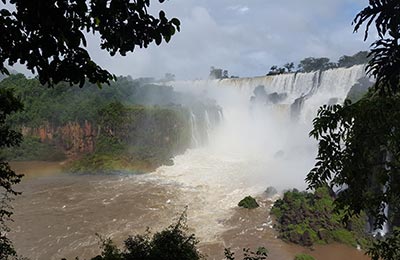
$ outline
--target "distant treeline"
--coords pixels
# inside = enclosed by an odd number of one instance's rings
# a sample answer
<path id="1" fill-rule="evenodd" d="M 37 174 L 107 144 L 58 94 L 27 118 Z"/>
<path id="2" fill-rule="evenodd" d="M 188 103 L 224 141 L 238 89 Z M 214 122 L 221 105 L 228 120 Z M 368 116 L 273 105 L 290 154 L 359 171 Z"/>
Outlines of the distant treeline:
<path id="1" fill-rule="evenodd" d="M 351 56 L 346 56 L 348 55 L 341 56 L 337 62 L 332 62 L 329 58 L 323 57 L 317 58 L 313 57 L 309 57 L 302 60 L 296 66 L 294 62 L 289 62 L 280 67 L 276 65 L 272 66 L 267 74 L 268 76 L 272 75 L 276 75 L 288 73 L 306 73 L 314 71 L 325 70 L 337 68 L 347 68 L 356 65 L 364 64 L 368 63 L 369 59 L 368 54 L 370 53 L 367 51 L 361 51 Z M 215 79 L 240 78 L 237 76 L 230 76 L 228 70 L 223 69 L 212 66 L 210 69 L 209 79 Z"/>
<path id="2" fill-rule="evenodd" d="M 82 88 L 64 83 L 57 84 L 52 88 L 43 87 L 37 79 L 27 79 L 23 74 L 16 74 L 0 81 L 0 89 L 10 89 L 20 98 L 24 105 L 24 110 L 11 115 L 8 120 L 8 124 L 24 134 L 24 140 L 20 146 L 0 151 L 0 156 L 12 160 L 62 160 L 66 157 L 73 160 L 72 170 L 78 172 L 98 172 L 125 169 L 152 170 L 162 164 L 170 163 L 170 158 L 182 152 L 191 145 L 191 115 L 196 115 L 198 130 L 204 132 L 205 121 L 204 117 L 206 110 L 213 122 L 220 112 L 214 101 L 176 92 L 172 87 L 155 84 L 153 79 L 144 78 L 138 79 L 133 79 L 129 77 L 119 77 L 117 81 L 104 86 L 100 89 L 97 85 L 88 83 Z"/>
<path id="3" fill-rule="evenodd" d="M 56 125 L 62 125 L 72 121 L 82 123 L 85 121 L 96 122 L 100 120 L 98 111 L 112 102 L 119 102 L 127 106 L 135 105 L 152 106 L 171 106 L 185 102 L 193 102 L 190 98 L 174 91 L 171 87 L 157 85 L 153 83 L 152 79 L 147 78 L 133 79 L 129 77 L 119 77 L 116 82 L 112 82 L 110 86 L 106 85 L 100 89 L 96 84 L 87 83 L 83 88 L 71 87 L 66 83 L 62 83 L 58 84 L 52 88 L 48 88 L 41 85 L 37 79 L 27 79 L 23 74 L 17 74 L 9 77 L 0 82 L 0 88 L 12 88 L 17 97 L 20 97 L 24 104 L 24 110 L 11 116 L 12 125 L 23 125 L 29 127 L 39 127 L 45 122 Z"/>
<path id="4" fill-rule="evenodd" d="M 287 73 L 300 72 L 309 72 L 321 70 L 325 70 L 337 68 L 347 68 L 355 65 L 364 64 L 368 63 L 369 59 L 368 57 L 369 51 L 361 51 L 351 56 L 345 55 L 339 58 L 338 62 L 332 62 L 329 58 L 323 57 L 319 58 L 309 57 L 304 59 L 300 61 L 296 68 L 294 62 L 289 62 L 285 64 L 281 67 L 275 65 L 271 67 L 267 75 L 275 75 Z"/>

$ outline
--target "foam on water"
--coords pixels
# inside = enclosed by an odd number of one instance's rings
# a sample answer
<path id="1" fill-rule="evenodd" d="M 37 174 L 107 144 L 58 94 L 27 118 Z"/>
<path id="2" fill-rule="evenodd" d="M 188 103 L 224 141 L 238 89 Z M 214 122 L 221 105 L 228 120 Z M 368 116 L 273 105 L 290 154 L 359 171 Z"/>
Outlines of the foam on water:
<path id="1" fill-rule="evenodd" d="M 229 216 L 230 212 L 244 196 L 259 194 L 269 186 L 273 186 L 281 190 L 292 188 L 305 189 L 304 177 L 313 166 L 317 149 L 316 142 L 307 137 L 311 127 L 311 120 L 315 117 L 318 107 L 333 99 L 342 102 L 353 85 L 361 78 L 365 76 L 363 65 L 347 68 L 343 68 L 320 72 L 289 74 L 252 78 L 199 81 L 171 82 L 171 85 L 178 91 L 189 92 L 215 99 L 223 110 L 223 120 L 218 127 L 208 130 L 209 142 L 204 146 L 189 150 L 185 154 L 175 157 L 173 166 L 163 166 L 152 173 L 152 177 L 162 181 L 175 182 L 177 186 L 181 187 L 182 193 L 180 204 L 189 206 L 188 218 L 194 228 L 202 241 L 212 239 L 224 228 L 221 223 Z M 267 106 L 254 104 L 249 102 L 254 90 L 258 85 L 263 85 L 268 93 L 287 93 L 287 98 L 278 104 Z M 300 112 L 300 120 L 294 123 L 290 117 L 290 106 L 298 97 L 306 97 Z"/>

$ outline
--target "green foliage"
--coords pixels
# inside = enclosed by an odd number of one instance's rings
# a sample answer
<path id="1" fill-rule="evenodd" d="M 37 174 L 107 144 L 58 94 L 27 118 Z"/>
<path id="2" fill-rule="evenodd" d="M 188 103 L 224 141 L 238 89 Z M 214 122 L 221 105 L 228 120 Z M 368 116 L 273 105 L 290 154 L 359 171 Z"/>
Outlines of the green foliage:
<path id="1" fill-rule="evenodd" d="M 395 228 L 391 235 L 382 240 L 379 240 L 375 241 L 373 246 L 367 253 L 370 257 L 371 255 L 372 260 L 378 260 L 382 259 L 389 260 L 395 260 L 400 259 L 400 228 Z"/>
<path id="2" fill-rule="evenodd" d="M 238 206 L 241 207 L 245 208 L 250 209 L 258 208 L 259 206 L 259 205 L 256 200 L 252 197 L 251 196 L 247 196 L 238 203 Z"/>
<path id="3" fill-rule="evenodd" d="M 1 196 L 0 201 L 0 259 L 10 259 L 16 256 L 16 254 L 11 241 L 7 237 L 7 233 L 10 231 L 6 224 L 10 219 L 12 215 L 12 207 L 10 206 L 11 196 L 19 194 L 20 193 L 14 190 L 13 186 L 21 181 L 22 175 L 17 174 L 12 170 L 7 162 L 0 156 L 0 192 Z M 9 125 L 6 121 L 10 115 L 22 109 L 22 103 L 14 94 L 11 90 L 0 89 L 0 149 L 2 149 L 18 145 L 21 141 L 21 134 L 11 129 Z"/>
<path id="4" fill-rule="evenodd" d="M 4 157 L 6 160 L 25 161 L 35 160 L 46 161 L 61 161 L 66 158 L 64 153 L 51 144 L 45 143 L 40 142 L 40 138 L 36 137 L 25 137 L 22 141 L 19 146 L 12 147 L 0 150 L 0 157 Z"/>
<path id="5" fill-rule="evenodd" d="M 320 70 L 325 70 L 337 67 L 335 63 L 331 63 L 329 59 L 327 58 L 318 58 L 310 57 L 302 60 L 300 62 L 298 66 L 298 71 L 301 72 L 308 72 Z"/>
<path id="6" fill-rule="evenodd" d="M 367 64 L 369 61 L 369 57 L 368 59 L 369 52 L 367 51 L 361 51 L 351 56 L 349 56 L 345 55 L 339 58 L 337 65 L 339 67 L 347 67 L 347 68 L 352 66 L 362 64 Z"/>
<path id="7" fill-rule="evenodd" d="M 367 71 L 376 78 L 376 90 L 382 93 L 391 94 L 397 93 L 399 90 L 400 74 L 400 47 L 399 43 L 400 37 L 399 29 L 400 23 L 400 15 L 399 11 L 400 7 L 400 2 L 397 0 L 370 0 L 368 6 L 359 13 L 358 13 L 353 22 L 355 25 L 354 31 L 358 31 L 366 22 L 365 37 L 365 41 L 368 37 L 368 32 L 371 24 L 375 22 L 375 26 L 379 39 L 373 43 L 370 55 L 371 59 L 367 67 Z"/>
<path id="8" fill-rule="evenodd" d="M 107 173 L 112 173 L 118 171 L 122 171 L 131 170 L 131 168 L 138 168 L 133 166 L 130 158 L 109 154 L 94 154 L 88 154 L 77 160 L 73 161 L 68 165 L 67 170 L 73 173 L 100 173 L 98 174 Z"/>
<path id="9" fill-rule="evenodd" d="M 345 244 L 350 245 L 354 247 L 356 247 L 358 243 L 357 242 L 356 238 L 354 236 L 350 231 L 343 228 L 341 228 L 332 231 L 332 235 L 335 241 Z"/>
<path id="10" fill-rule="evenodd" d="M 151 237 L 149 231 L 144 235 L 138 235 L 130 237 L 124 242 L 125 246 L 123 250 L 118 249 L 109 239 L 102 239 L 102 253 L 91 260 L 134 260 L 138 259 L 145 260 L 173 260 L 177 259 L 184 260 L 194 260 L 203 259 L 203 257 L 198 251 L 196 247 L 198 242 L 194 234 L 189 234 L 187 231 L 188 229 L 186 225 L 186 216 L 184 213 L 175 225 L 172 225 L 161 231 L 156 233 Z"/>
<path id="11" fill-rule="evenodd" d="M 353 103 L 358 101 L 367 93 L 369 88 L 373 86 L 373 84 L 367 77 L 363 77 L 357 81 L 357 83 L 352 86 L 347 95 L 346 99 L 348 99 Z"/>
<path id="12" fill-rule="evenodd" d="M 135 47 L 145 48 L 154 41 L 158 46 L 164 39 L 167 43 L 175 32 L 180 30 L 180 22 L 177 18 L 167 19 L 164 11 L 160 11 L 157 18 L 148 12 L 150 0 L 132 2 L 128 0 L 118 1 L 114 0 L 108 1 L 75 1 L 59 0 L 17 1 L 1 0 L 11 6 L 0 10 L 0 26 L 3 39 L 0 43 L 0 72 L 8 74 L 5 64 L 12 65 L 18 62 L 25 65 L 33 73 L 37 73 L 41 84 L 47 84 L 52 85 L 62 81 L 72 84 L 78 84 L 82 87 L 86 79 L 95 84 L 108 83 L 116 77 L 103 69 L 92 60 L 86 49 L 86 38 L 85 33 L 91 32 L 100 36 L 101 40 L 100 47 L 106 50 L 113 56 L 117 53 L 124 56 L 129 52 L 133 52 Z M 165 0 L 159 0 L 161 4 Z"/>
<path id="13" fill-rule="evenodd" d="M 187 111 L 182 108 L 172 108 L 134 106 L 128 107 L 118 103 L 112 103 L 100 110 L 99 116 L 99 120 L 101 128 L 101 134 L 97 139 L 95 152 L 84 156 L 80 159 L 71 163 L 67 170 L 74 172 L 113 172 L 121 170 L 136 170 L 140 172 L 150 171 L 163 164 L 170 164 L 173 156 L 185 150 L 190 145 L 190 130 Z"/>
<path id="14" fill-rule="evenodd" d="M 139 79 L 133 80 L 128 77 L 121 77 L 110 85 L 100 89 L 94 84 L 87 83 L 84 88 L 70 88 L 66 83 L 60 83 L 49 89 L 41 86 L 39 81 L 35 79 L 27 79 L 21 74 L 16 75 L 12 75 L 0 82 L 0 89 L 9 89 L 14 91 L 15 95 L 19 97 L 25 106 L 25 110 L 11 116 L 10 122 L 15 125 L 22 125 L 28 127 L 39 127 L 46 123 L 56 126 L 61 126 L 71 122 L 77 122 L 82 124 L 86 121 L 92 122 L 107 123 L 108 128 L 113 124 L 120 125 L 122 123 L 117 120 L 123 119 L 126 112 L 126 106 L 156 106 L 173 108 L 179 106 L 172 104 L 194 105 L 198 105 L 203 102 L 191 96 L 178 93 L 174 91 L 172 87 L 162 86 L 151 84 L 151 79 Z"/>
<path id="15" fill-rule="evenodd" d="M 294 259 L 295 260 L 315 260 L 315 258 L 309 255 L 305 254 L 297 254 Z"/>
<path id="16" fill-rule="evenodd" d="M 400 96 L 383 97 L 371 94 L 354 104 L 347 102 L 343 105 L 324 106 L 318 111 L 318 116 L 314 121 L 314 128 L 310 134 L 319 141 L 319 148 L 316 166 L 307 176 L 307 180 L 311 188 L 315 188 L 328 184 L 332 187 L 344 187 L 340 193 L 336 201 L 338 208 L 344 210 L 347 218 L 364 210 L 375 219 L 375 227 L 381 227 L 386 220 L 383 210 L 387 202 L 393 210 L 398 211 L 400 198 L 398 191 L 400 187 L 399 173 L 400 153 L 400 128 Z"/>
<path id="17" fill-rule="evenodd" d="M 364 230 L 366 225 L 366 219 L 365 215 L 358 218 L 355 217 L 351 219 L 351 225 L 345 226 L 341 223 L 342 213 L 334 211 L 334 199 L 331 195 L 327 187 L 317 188 L 314 194 L 306 192 L 300 192 L 297 190 L 287 191 L 282 199 L 277 200 L 271 210 L 271 214 L 274 215 L 278 223 L 277 227 L 281 238 L 288 241 L 306 246 L 310 246 L 314 244 L 323 244 L 335 241 L 356 247 L 358 243 L 363 245 L 368 242 L 368 237 Z"/>
<path id="18" fill-rule="evenodd" d="M 297 72 L 306 72 L 306 73 L 314 71 L 321 71 L 336 68 L 348 68 L 355 65 L 367 64 L 370 60 L 369 56 L 369 52 L 365 51 L 361 51 L 351 56 L 345 55 L 341 56 L 337 62 L 331 62 L 330 59 L 323 57 L 321 58 L 309 57 L 302 60 L 300 62 L 297 66 Z M 271 67 L 267 75 L 276 75 L 293 72 L 295 67 L 293 62 L 289 63 L 285 63 L 283 67 L 279 67 L 275 65 Z"/>
<path id="19" fill-rule="evenodd" d="M 310 187 L 318 187 L 328 184 L 342 189 L 336 202 L 337 208 L 345 211 L 345 221 L 364 210 L 373 221 L 375 229 L 381 228 L 387 220 L 392 225 L 400 225 L 397 220 L 400 210 L 400 196 L 398 192 L 400 185 L 399 170 L 400 154 L 399 147 L 400 133 L 399 129 L 400 121 L 400 98 L 398 93 L 400 78 L 400 57 L 399 38 L 400 16 L 398 11 L 400 7 L 400 2 L 396 0 L 370 0 L 368 6 L 359 13 L 354 19 L 355 31 L 366 25 L 365 34 L 366 41 L 370 27 L 374 22 L 379 38 L 372 46 L 367 71 L 376 78 L 375 91 L 353 104 L 347 102 L 342 106 L 324 106 L 320 109 L 317 117 L 314 121 L 314 127 L 310 135 L 319 140 L 319 148 L 317 162 L 314 169 L 306 177 Z M 375 259 L 399 259 L 399 245 L 400 237 L 395 229 L 387 239 L 375 243 L 368 253 Z M 389 219 L 384 215 L 384 208 L 389 205 Z"/>
<path id="20" fill-rule="evenodd" d="M 75 172 L 113 172 L 119 170 L 136 170 L 140 172 L 152 170 L 160 165 L 172 163 L 171 157 L 184 151 L 191 143 L 190 115 L 187 106 L 198 116 L 199 133 L 206 133 L 204 113 L 208 111 L 213 125 L 219 108 L 211 100 L 205 100 L 175 92 L 171 87 L 150 84 L 151 79 L 143 79 L 133 80 L 128 77 L 120 77 L 117 82 L 100 90 L 96 85 L 87 83 L 83 89 L 71 88 L 64 84 L 58 84 L 50 89 L 41 87 L 39 82 L 35 79 L 26 79 L 22 74 L 9 76 L 0 83 L 0 89 L 13 90 L 23 101 L 26 109 L 9 117 L 8 122 L 13 125 L 27 129 L 28 135 L 38 135 L 39 130 L 48 129 L 52 130 L 52 141 L 48 140 L 44 143 L 35 142 L 28 138 L 19 149 L 13 149 L 7 152 L 7 157 L 14 160 L 46 158 L 46 154 L 53 156 L 61 153 L 50 153 L 54 145 L 60 151 L 72 149 L 74 154 L 77 150 L 79 160 L 71 163 L 71 170 Z M 63 129 L 72 122 L 80 129 L 75 129 L 72 134 L 76 134 L 75 139 L 80 138 L 82 142 L 86 144 L 86 136 L 78 136 L 80 130 L 85 131 L 85 127 L 89 123 L 92 133 L 87 140 L 94 143 L 94 153 L 81 156 L 76 140 L 73 149 L 70 135 L 63 134 Z M 206 135 L 199 140 L 206 139 Z"/>

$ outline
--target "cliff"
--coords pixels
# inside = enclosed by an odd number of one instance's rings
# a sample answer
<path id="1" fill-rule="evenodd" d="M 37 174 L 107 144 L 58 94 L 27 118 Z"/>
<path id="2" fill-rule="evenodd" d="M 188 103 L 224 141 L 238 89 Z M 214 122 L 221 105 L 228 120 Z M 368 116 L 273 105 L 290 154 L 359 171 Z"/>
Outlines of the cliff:
<path id="1" fill-rule="evenodd" d="M 39 138 L 40 142 L 55 145 L 69 157 L 74 157 L 80 154 L 94 152 L 96 139 L 99 133 L 99 127 L 94 126 L 92 123 L 85 120 L 83 124 L 76 122 L 69 122 L 66 124 L 61 126 L 53 125 L 49 123 L 45 123 L 41 126 L 36 128 L 23 126 L 21 130 L 24 137 L 35 137 Z"/>

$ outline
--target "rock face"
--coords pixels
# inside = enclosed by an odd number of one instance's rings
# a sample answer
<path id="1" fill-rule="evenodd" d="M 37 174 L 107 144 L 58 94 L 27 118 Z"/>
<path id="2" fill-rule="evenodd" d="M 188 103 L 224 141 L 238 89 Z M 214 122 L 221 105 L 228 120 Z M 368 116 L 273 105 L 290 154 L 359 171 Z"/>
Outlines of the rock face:
<path id="1" fill-rule="evenodd" d="M 278 194 L 278 192 L 275 187 L 269 186 L 271 187 L 267 187 L 266 191 L 265 189 L 265 195 L 268 197 L 266 198 L 271 198 Z"/>
<path id="2" fill-rule="evenodd" d="M 64 126 L 58 129 L 59 139 L 64 149 L 72 154 L 82 153 L 87 152 L 93 152 L 95 147 L 95 139 L 98 133 L 93 127 L 91 123 L 85 121 L 83 125 L 78 124 L 77 122 L 71 122 Z"/>
<path id="3" fill-rule="evenodd" d="M 96 126 L 95 128 L 92 123 L 86 121 L 81 124 L 77 122 L 69 122 L 65 125 L 61 126 L 55 126 L 48 123 L 44 123 L 44 125 L 40 127 L 35 128 L 25 127 L 22 128 L 22 134 L 25 136 L 39 137 L 41 142 L 46 143 L 50 143 L 54 144 L 62 150 L 69 156 L 75 156 L 82 153 L 90 153 L 94 151 L 96 138 L 98 136 L 99 130 Z"/>

